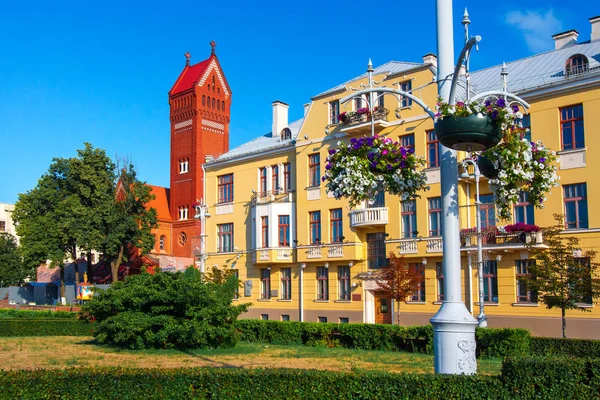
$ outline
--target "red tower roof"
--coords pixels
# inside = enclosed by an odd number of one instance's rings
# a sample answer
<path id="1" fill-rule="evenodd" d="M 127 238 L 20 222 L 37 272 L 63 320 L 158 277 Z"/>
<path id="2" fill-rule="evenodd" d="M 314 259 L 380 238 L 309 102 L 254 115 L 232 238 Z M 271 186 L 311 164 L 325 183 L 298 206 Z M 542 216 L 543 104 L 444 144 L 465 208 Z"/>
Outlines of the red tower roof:
<path id="1" fill-rule="evenodd" d="M 211 60 L 215 55 L 211 55 L 208 59 L 194 65 L 186 65 L 184 69 L 176 81 L 169 93 L 172 96 L 194 87 L 194 86 L 200 79 L 206 70 L 209 65 Z"/>

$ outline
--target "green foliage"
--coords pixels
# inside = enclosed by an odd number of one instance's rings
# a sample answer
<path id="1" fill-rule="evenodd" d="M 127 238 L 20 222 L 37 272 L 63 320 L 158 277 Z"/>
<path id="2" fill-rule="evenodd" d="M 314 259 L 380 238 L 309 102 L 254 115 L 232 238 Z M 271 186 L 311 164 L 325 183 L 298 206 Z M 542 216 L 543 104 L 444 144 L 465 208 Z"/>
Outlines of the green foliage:
<path id="1" fill-rule="evenodd" d="M 23 259 L 15 238 L 11 235 L 7 233 L 0 233 L 0 287 L 2 286 L 19 285 L 29 276 L 33 275 L 35 271 L 31 268 L 27 268 L 23 262 Z"/>
<path id="2" fill-rule="evenodd" d="M 510 358 L 505 361 L 502 368 L 502 378 L 509 393 L 513 393 L 517 399 L 597 399 L 600 393 L 600 382 L 598 373 L 600 369 L 600 359 L 584 359 L 541 357 L 531 357 L 529 358 Z"/>
<path id="3" fill-rule="evenodd" d="M 528 330 L 522 329 L 497 329 L 491 328 L 479 329 L 476 330 L 477 356 L 501 357 L 512 356 L 525 356 L 529 354 L 530 348 L 530 344 L 533 339 Z"/>
<path id="4" fill-rule="evenodd" d="M 238 281 L 233 277 L 223 284 L 202 281 L 200 275 L 189 273 L 166 273 L 158 272 L 154 274 L 144 274 L 128 277 L 125 282 L 115 283 L 105 291 L 100 291 L 82 308 L 81 315 L 90 320 L 94 320 L 97 327 L 94 332 L 94 336 L 98 342 L 136 349 L 149 348 L 208 348 L 233 347 L 239 338 L 234 325 L 236 318 L 249 307 L 250 304 L 232 305 L 232 300 Z"/>
<path id="5" fill-rule="evenodd" d="M 73 312 L 61 311 L 45 311 L 27 310 L 5 309 L 0 309 L 0 318 L 12 318 L 35 319 L 77 319 L 77 313 Z"/>
<path id="6" fill-rule="evenodd" d="M 50 319 L 12 318 L 0 318 L 0 337 L 42 336 L 91 336 L 92 332 L 95 328 L 94 324 L 87 324 L 79 320 L 75 319 L 56 318 Z"/>
<path id="7" fill-rule="evenodd" d="M 536 337 L 531 337 L 530 350 L 532 355 L 549 355 L 558 356 L 581 357 L 587 357 L 600 358 L 600 340 L 571 339 Z"/>

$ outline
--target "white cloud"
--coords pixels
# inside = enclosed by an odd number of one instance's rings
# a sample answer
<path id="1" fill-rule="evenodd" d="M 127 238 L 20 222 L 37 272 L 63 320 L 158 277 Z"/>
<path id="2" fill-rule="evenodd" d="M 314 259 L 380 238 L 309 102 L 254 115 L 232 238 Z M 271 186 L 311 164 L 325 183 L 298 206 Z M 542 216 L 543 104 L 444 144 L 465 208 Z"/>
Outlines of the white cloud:
<path id="1" fill-rule="evenodd" d="M 553 48 L 553 42 L 551 36 L 562 31 L 562 22 L 555 17 L 552 9 L 545 12 L 531 11 L 513 11 L 506 14 L 505 19 L 506 23 L 513 26 L 523 34 L 526 43 L 529 49 L 533 52 L 539 52 L 548 50 Z"/>

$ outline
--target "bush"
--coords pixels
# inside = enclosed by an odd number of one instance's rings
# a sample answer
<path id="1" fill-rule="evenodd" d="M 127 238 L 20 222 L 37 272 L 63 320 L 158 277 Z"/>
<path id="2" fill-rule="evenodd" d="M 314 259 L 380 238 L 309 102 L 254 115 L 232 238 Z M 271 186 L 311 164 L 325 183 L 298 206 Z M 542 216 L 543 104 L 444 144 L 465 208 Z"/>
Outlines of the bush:
<path id="1" fill-rule="evenodd" d="M 54 318 L 63 319 L 77 318 L 77 313 L 73 312 L 59 311 L 39 311 L 27 310 L 5 309 L 0 309 L 0 318 L 15 318 L 38 319 L 50 319 Z"/>
<path id="2" fill-rule="evenodd" d="M 240 314 L 248 309 L 249 304 L 233 306 L 232 300 L 239 281 L 233 277 L 223 284 L 203 281 L 199 272 L 192 267 L 185 272 L 144 274 L 129 277 L 123 282 L 114 283 L 107 291 L 100 291 L 83 307 L 80 315 L 87 319 L 96 321 L 94 336 L 98 342 L 135 349 L 152 348 L 208 348 L 233 347 L 239 338 L 233 323 Z"/>
<path id="3" fill-rule="evenodd" d="M 477 328 L 476 332 L 477 352 L 477 356 L 499 357 L 514 356 L 524 356 L 529 354 L 531 336 L 528 330 L 522 329 L 497 329 L 489 328 L 481 329 Z"/>
<path id="4" fill-rule="evenodd" d="M 530 345 L 531 350 L 531 354 L 538 355 L 573 356 L 571 357 L 589 357 L 600 358 L 600 341 L 596 340 L 576 339 L 549 338 L 537 337 L 532 337 Z"/>
<path id="5" fill-rule="evenodd" d="M 88 324 L 76 319 L 62 319 L 58 318 L 45 320 L 41 319 L 15 318 L 0 318 L 0 337 L 42 336 L 91 336 L 92 332 L 95 328 L 94 324 Z"/>

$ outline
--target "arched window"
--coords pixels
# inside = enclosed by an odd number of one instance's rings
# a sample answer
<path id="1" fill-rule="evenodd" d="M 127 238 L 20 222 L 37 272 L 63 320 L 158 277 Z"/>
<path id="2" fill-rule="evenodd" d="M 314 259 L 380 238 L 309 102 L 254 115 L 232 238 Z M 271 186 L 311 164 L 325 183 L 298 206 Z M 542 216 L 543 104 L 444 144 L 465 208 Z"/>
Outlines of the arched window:
<path id="1" fill-rule="evenodd" d="M 212 102 L 212 108 L 215 108 L 215 100 L 213 97 Z"/>
<path id="2" fill-rule="evenodd" d="M 211 88 L 211 85 L 209 84 L 207 86 L 209 92 Z"/>
<path id="3" fill-rule="evenodd" d="M 163 234 L 160 238 L 159 247 L 159 249 L 164 251 L 165 249 L 165 244 L 166 238 Z"/>
<path id="4" fill-rule="evenodd" d="M 281 138 L 282 140 L 286 140 L 291 139 L 291 130 L 288 128 L 284 128 L 281 132 Z"/>
<path id="5" fill-rule="evenodd" d="M 581 54 L 577 54 L 570 57 L 567 61 L 565 70 L 567 76 L 579 74 L 589 71 L 589 64 L 588 60 L 586 56 Z"/>
<path id="6" fill-rule="evenodd" d="M 218 99 L 216 105 L 217 103 L 217 110 L 220 111 L 220 102 Z"/>
<path id="7" fill-rule="evenodd" d="M 207 99 L 207 104 L 209 108 L 211 105 L 211 100 L 210 95 Z"/>
<path id="8" fill-rule="evenodd" d="M 206 96 L 204 95 L 202 95 L 202 106 L 205 106 L 206 104 Z"/>
<path id="9" fill-rule="evenodd" d="M 217 87 L 217 93 L 220 94 L 220 87 Z"/>

